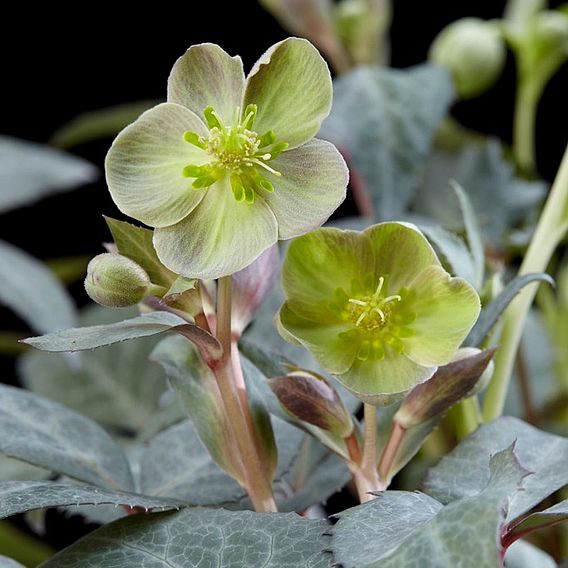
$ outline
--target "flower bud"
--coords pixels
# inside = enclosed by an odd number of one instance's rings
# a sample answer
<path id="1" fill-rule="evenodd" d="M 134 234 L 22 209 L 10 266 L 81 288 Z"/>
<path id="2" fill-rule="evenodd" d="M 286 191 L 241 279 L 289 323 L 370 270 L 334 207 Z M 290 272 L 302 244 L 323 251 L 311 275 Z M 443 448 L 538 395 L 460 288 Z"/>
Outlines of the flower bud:
<path id="1" fill-rule="evenodd" d="M 351 417 L 334 388 L 322 377 L 301 371 L 296 371 L 288 375 L 267 380 L 269 385 L 284 409 L 289 415 L 299 420 L 316 426 L 342 438 L 348 437 L 353 432 L 353 425 Z"/>
<path id="2" fill-rule="evenodd" d="M 440 32 L 431 46 L 428 59 L 446 68 L 452 73 L 458 96 L 463 99 L 471 98 L 484 92 L 497 80 L 504 66 L 506 55 L 505 45 L 497 28 L 485 21 L 475 18 L 465 18 L 450 24 Z"/>
<path id="3" fill-rule="evenodd" d="M 138 303 L 146 296 L 151 284 L 149 277 L 145 270 L 136 263 L 128 258 L 115 253 L 104 253 L 93 258 L 88 265 L 85 281 L 85 290 L 92 300 L 104 306 L 113 307 L 127 307 Z"/>

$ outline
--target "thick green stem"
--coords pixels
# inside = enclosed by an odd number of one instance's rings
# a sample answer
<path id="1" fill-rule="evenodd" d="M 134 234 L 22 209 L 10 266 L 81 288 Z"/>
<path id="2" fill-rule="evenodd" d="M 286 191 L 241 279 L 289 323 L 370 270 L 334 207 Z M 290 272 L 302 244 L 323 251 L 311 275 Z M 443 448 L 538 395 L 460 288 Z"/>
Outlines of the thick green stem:
<path id="1" fill-rule="evenodd" d="M 527 174 L 534 174 L 536 170 L 535 138 L 536 116 L 539 97 L 539 90 L 535 89 L 533 81 L 525 80 L 520 77 L 517 89 L 515 107 L 513 137 L 513 149 L 516 162 L 521 171 Z"/>
<path id="2" fill-rule="evenodd" d="M 233 372 L 231 352 L 231 276 L 220 278 L 218 285 L 217 308 L 217 324 L 216 335 L 223 348 L 223 356 L 213 364 L 212 369 L 215 374 L 229 421 L 240 453 L 242 458 L 245 487 L 257 512 L 272 512 L 277 510 L 272 491 L 271 483 L 267 475 L 266 470 L 257 450 L 254 433 L 245 417 L 250 414 L 250 410 L 244 410 L 243 406 L 248 403 L 247 399 L 240 397 Z"/>
<path id="3" fill-rule="evenodd" d="M 455 416 L 456 420 L 455 425 L 456 436 L 460 439 L 464 438 L 475 431 L 482 422 L 481 412 L 478 401 L 477 396 L 473 396 L 464 400 L 455 407 Z"/>
<path id="4" fill-rule="evenodd" d="M 522 336 L 525 320 L 537 290 L 536 285 L 531 285 L 526 287 L 510 305 L 504 316 L 499 348 L 495 358 L 495 371 L 485 397 L 483 408 L 483 416 L 486 421 L 499 417 L 502 413 L 518 346 Z M 555 250 L 568 228 L 568 148 L 567 146 L 558 172 L 525 257 L 519 271 L 519 275 L 535 272 L 544 272 Z"/>

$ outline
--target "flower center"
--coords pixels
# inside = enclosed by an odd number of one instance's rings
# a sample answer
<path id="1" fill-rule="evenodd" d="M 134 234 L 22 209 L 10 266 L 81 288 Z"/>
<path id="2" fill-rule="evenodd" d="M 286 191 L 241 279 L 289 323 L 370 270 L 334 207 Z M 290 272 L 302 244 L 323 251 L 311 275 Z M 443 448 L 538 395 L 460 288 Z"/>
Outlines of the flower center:
<path id="1" fill-rule="evenodd" d="M 208 137 L 203 137 L 192 131 L 184 132 L 184 140 L 205 151 L 209 157 L 208 163 L 200 166 L 190 164 L 183 168 L 183 176 L 195 179 L 191 186 L 196 190 L 209 187 L 226 175 L 230 175 L 230 183 L 234 198 L 239 202 L 253 203 L 255 194 L 263 191 L 274 192 L 274 185 L 265 177 L 266 173 L 279 177 L 280 173 L 267 163 L 282 153 L 289 145 L 285 142 L 275 143 L 276 137 L 272 129 L 259 136 L 252 128 L 257 112 L 257 106 L 249 103 L 242 116 L 238 107 L 232 125 L 226 126 L 212 107 L 204 108 L 204 115 L 209 127 Z"/>
<path id="2" fill-rule="evenodd" d="M 354 342 L 358 345 L 357 358 L 363 361 L 372 358 L 382 360 L 385 356 L 387 348 L 392 349 L 396 354 L 401 354 L 405 350 L 404 339 L 410 337 L 415 334 L 415 330 L 409 325 L 416 320 L 416 314 L 413 310 L 414 303 L 411 297 L 415 294 L 405 288 L 400 289 L 397 294 L 388 294 L 388 276 L 381 276 L 378 281 L 369 273 L 362 283 L 357 280 L 352 280 L 350 293 L 338 288 L 335 293 L 335 301 L 329 304 L 330 310 L 344 321 L 352 323 L 352 328 L 339 334 L 340 339 L 350 342 Z"/>
<path id="3" fill-rule="evenodd" d="M 372 296 L 365 296 L 361 299 L 353 298 L 349 298 L 351 318 L 355 325 L 366 330 L 372 330 L 384 327 L 387 323 L 392 309 L 391 303 L 396 302 L 400 302 L 402 297 L 398 294 L 382 297 L 381 294 L 384 284 L 384 277 L 381 276 L 377 287 Z"/>

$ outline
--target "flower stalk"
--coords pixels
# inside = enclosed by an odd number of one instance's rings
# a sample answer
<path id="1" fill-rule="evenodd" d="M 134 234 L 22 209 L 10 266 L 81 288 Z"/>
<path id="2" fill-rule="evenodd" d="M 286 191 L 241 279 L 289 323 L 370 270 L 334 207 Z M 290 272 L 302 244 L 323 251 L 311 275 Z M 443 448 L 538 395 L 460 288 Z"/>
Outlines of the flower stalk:
<path id="1" fill-rule="evenodd" d="M 250 413 L 247 398 L 239 393 L 239 387 L 235 378 L 233 358 L 231 351 L 231 276 L 219 279 L 218 285 L 217 308 L 217 324 L 216 335 L 223 348 L 222 358 L 212 363 L 212 369 L 215 374 L 229 420 L 233 428 L 236 443 L 242 458 L 242 471 L 245 487 L 257 512 L 275 512 L 277 508 L 273 497 L 271 484 L 259 453 L 251 421 L 246 418 Z"/>

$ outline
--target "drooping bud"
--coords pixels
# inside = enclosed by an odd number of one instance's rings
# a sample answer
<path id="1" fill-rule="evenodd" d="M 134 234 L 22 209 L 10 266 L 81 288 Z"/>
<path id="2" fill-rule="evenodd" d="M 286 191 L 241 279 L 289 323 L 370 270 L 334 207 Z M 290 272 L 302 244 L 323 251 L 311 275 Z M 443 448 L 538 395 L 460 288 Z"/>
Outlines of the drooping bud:
<path id="1" fill-rule="evenodd" d="M 85 289 L 88 295 L 96 302 L 104 306 L 113 307 L 125 307 L 137 304 L 144 299 L 151 286 L 149 277 L 145 270 L 132 260 L 118 254 L 110 253 L 104 253 L 93 258 L 88 265 L 85 281 Z"/>
<path id="2" fill-rule="evenodd" d="M 347 438 L 353 431 L 353 423 L 351 417 L 334 388 L 321 376 L 302 371 L 296 371 L 288 375 L 267 380 L 268 384 L 278 399 L 284 410 L 291 416 L 299 420 L 316 426 L 341 438 Z"/>
<path id="3" fill-rule="evenodd" d="M 459 351 L 454 357 L 453 361 L 446 365 L 439 368 L 432 378 L 414 388 L 405 398 L 394 419 L 399 425 L 406 429 L 426 421 L 431 418 L 442 415 L 452 406 L 477 391 L 479 382 L 483 377 L 489 366 L 495 350 L 491 349 L 481 351 L 474 348 L 466 348 Z M 490 370 L 487 379 L 492 375 Z"/>
<path id="4" fill-rule="evenodd" d="M 474 97 L 489 89 L 498 78 L 504 66 L 506 55 L 506 50 L 504 42 L 496 26 L 483 20 L 475 18 L 464 18 L 450 24 L 440 32 L 434 41 L 429 52 L 429 59 L 435 63 L 445 67 L 451 72 L 459 97 L 465 99 Z"/>

